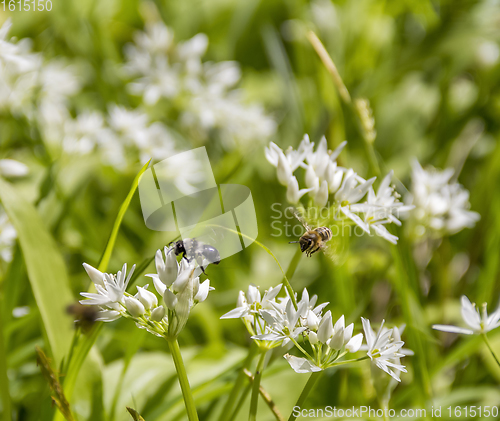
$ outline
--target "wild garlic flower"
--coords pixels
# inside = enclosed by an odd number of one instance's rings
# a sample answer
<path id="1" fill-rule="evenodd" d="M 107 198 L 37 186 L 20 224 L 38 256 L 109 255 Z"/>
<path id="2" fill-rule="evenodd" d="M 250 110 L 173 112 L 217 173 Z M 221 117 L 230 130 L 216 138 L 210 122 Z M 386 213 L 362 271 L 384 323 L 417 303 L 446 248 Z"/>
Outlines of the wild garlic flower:
<path id="1" fill-rule="evenodd" d="M 413 209 L 414 205 L 406 205 L 399 201 L 399 197 L 394 187 L 390 185 L 393 175 L 392 171 L 384 177 L 376 194 L 373 187 L 376 177 L 366 180 L 360 176 L 352 169 L 347 169 L 339 166 L 336 161 L 347 142 L 340 144 L 334 151 L 328 150 L 326 138 L 322 138 L 316 150 L 306 134 L 295 151 L 291 146 L 285 152 L 273 142 L 265 149 L 266 158 L 277 170 L 278 181 L 287 188 L 287 200 L 292 204 L 297 205 L 305 194 L 310 195 L 309 205 L 318 208 L 329 207 L 334 219 L 356 225 L 369 234 L 374 233 L 395 244 L 398 238 L 387 230 L 386 225 L 393 223 L 400 225 L 399 214 Z M 301 188 L 295 173 L 300 167 L 304 170 L 304 178 L 305 188 Z"/>
<path id="2" fill-rule="evenodd" d="M 299 373 L 306 373 L 320 371 L 333 366 L 360 361 L 369 358 L 380 368 L 400 382 L 398 372 L 407 372 L 398 359 L 406 355 L 412 355 L 411 350 L 402 351 L 403 344 L 398 328 L 388 329 L 382 326 L 377 334 L 371 330 L 370 322 L 362 317 L 363 326 L 368 344 L 363 348 L 363 333 L 354 334 L 354 323 L 346 326 L 343 314 L 334 324 L 331 311 L 322 312 L 328 303 L 317 305 L 317 295 L 310 298 L 306 289 L 302 292 L 302 297 L 295 307 L 289 295 L 283 298 L 277 296 L 281 289 L 281 284 L 274 288 L 269 289 L 262 298 L 257 287 L 251 286 L 246 294 L 240 291 L 236 308 L 225 314 L 220 318 L 241 318 L 252 337 L 261 349 L 267 350 L 280 346 L 294 346 L 304 355 L 300 357 L 289 354 L 283 355 L 293 370 Z M 352 360 L 344 360 L 345 355 L 355 353 L 362 349 L 367 350 L 367 356 Z"/>
<path id="3" fill-rule="evenodd" d="M 399 377 L 400 372 L 407 372 L 406 367 L 400 364 L 400 358 L 406 356 L 401 350 L 404 344 L 400 339 L 400 334 L 398 330 L 384 328 L 384 320 L 376 334 L 372 329 L 369 319 L 362 318 L 362 322 L 367 344 L 367 355 L 375 365 L 399 382 L 401 381 Z"/>
<path id="4" fill-rule="evenodd" d="M 97 321 L 112 321 L 122 316 L 126 308 L 126 289 L 135 269 L 135 265 L 133 265 L 127 277 L 127 264 L 124 264 L 121 271 L 116 274 L 103 273 L 85 262 L 83 266 L 89 276 L 95 287 L 97 293 L 82 292 L 79 294 L 88 299 L 79 301 L 83 305 L 97 305 L 100 311 Z"/>
<path id="5" fill-rule="evenodd" d="M 166 315 L 161 324 L 163 334 L 168 337 L 173 338 L 177 337 L 186 324 L 192 309 L 195 305 L 206 300 L 209 292 L 215 288 L 210 286 L 210 280 L 206 279 L 202 284 L 197 275 L 201 269 L 196 269 L 193 262 L 188 262 L 184 259 L 178 264 L 172 248 L 164 247 L 164 259 L 161 250 L 156 251 L 155 262 L 157 273 L 146 275 L 153 279 L 155 288 L 162 297 L 167 310 Z"/>
<path id="6" fill-rule="evenodd" d="M 492 314 L 488 316 L 487 309 L 487 303 L 483 303 L 481 307 L 481 311 L 477 308 L 475 303 L 471 303 L 469 299 L 464 295 L 461 299 L 461 314 L 464 321 L 470 328 L 465 328 L 449 325 L 432 325 L 433 329 L 447 332 L 471 335 L 474 334 L 484 334 L 500 326 L 500 305 Z"/>
<path id="7" fill-rule="evenodd" d="M 84 262 L 84 267 L 96 287 L 97 293 L 80 293 L 88 300 L 81 300 L 80 304 L 97 306 L 99 310 L 97 321 L 112 321 L 122 317 L 130 318 L 135 321 L 137 327 L 144 329 L 156 336 L 172 339 L 177 337 L 185 325 L 192 309 L 195 305 L 206 300 L 209 291 L 213 290 L 208 279 L 201 283 L 199 277 L 195 276 L 196 270 L 194 265 L 183 260 L 179 266 L 171 249 L 165 248 L 165 260 L 159 249 L 154 259 L 158 273 L 147 275 L 153 279 L 155 289 L 162 298 L 158 299 L 157 295 L 148 290 L 148 285 L 141 287 L 137 285 L 137 292 L 134 296 L 125 291 L 135 269 L 135 264 L 127 276 L 127 264 L 115 275 L 103 273 Z"/>
<path id="8" fill-rule="evenodd" d="M 146 22 L 145 31 L 134 34 L 134 43 L 127 46 L 125 50 L 127 61 L 125 67 L 126 73 L 134 79 L 127 85 L 132 94 L 140 95 L 147 106 L 155 105 L 162 99 L 170 100 L 170 104 L 183 103 L 180 113 L 180 122 L 202 139 L 208 138 L 210 133 L 216 131 L 223 144 L 228 147 L 268 138 L 276 131 L 276 122 L 266 115 L 259 104 L 245 104 L 239 90 L 234 89 L 241 76 L 239 65 L 235 62 L 204 63 L 202 59 L 208 47 L 208 37 L 204 34 L 198 34 L 186 41 L 174 44 L 172 31 L 162 21 Z"/>
<path id="9" fill-rule="evenodd" d="M 418 161 L 414 160 L 412 164 L 412 183 L 411 190 L 408 200 L 415 204 L 415 209 L 410 215 L 413 236 L 420 237 L 428 236 L 435 237 L 454 234 L 465 228 L 472 228 L 481 217 L 478 213 L 470 210 L 469 193 L 463 186 L 451 180 L 454 172 L 451 168 L 446 169 L 441 171 L 433 168 L 423 169 Z"/>

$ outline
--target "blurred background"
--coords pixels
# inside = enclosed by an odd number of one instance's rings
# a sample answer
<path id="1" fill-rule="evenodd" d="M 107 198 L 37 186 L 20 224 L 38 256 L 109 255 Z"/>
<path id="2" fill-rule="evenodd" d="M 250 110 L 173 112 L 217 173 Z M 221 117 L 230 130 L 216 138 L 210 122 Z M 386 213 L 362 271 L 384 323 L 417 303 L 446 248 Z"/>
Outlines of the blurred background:
<path id="1" fill-rule="evenodd" d="M 3 420 L 46 420 L 54 418 L 49 386 L 36 364 L 35 346 L 40 346 L 53 358 L 46 343 L 54 328 L 65 344 L 73 338 L 72 315 L 59 316 L 56 326 L 47 327 L 51 304 L 70 305 L 90 286 L 82 262 L 97 266 L 119 210 L 137 173 L 151 157 L 154 163 L 178 152 L 205 145 L 218 183 L 244 184 L 253 192 L 259 228 L 258 240 L 271 249 L 286 269 L 296 250 L 270 226 L 277 216 L 272 204 L 286 208 L 286 190 L 278 184 L 274 168 L 264 159 L 264 147 L 272 140 L 284 149 L 297 146 L 305 132 L 316 142 L 325 134 L 331 150 L 345 140 L 349 142 L 338 161 L 371 178 L 363 142 L 351 112 L 342 104 L 332 80 L 305 36 L 312 29 L 324 43 L 352 96 L 369 99 L 377 133 L 373 148 L 383 173 L 393 168 L 400 195 L 410 188 L 411 160 L 417 157 L 423 166 L 452 167 L 459 182 L 470 191 L 471 208 L 482 216 L 476 227 L 426 243 L 427 259 L 417 259 L 421 247 L 401 230 L 398 247 L 375 237 L 352 238 L 344 259 L 337 265 L 321 256 L 301 261 L 291 283 L 297 292 L 305 288 L 329 303 L 334 319 L 343 314 L 359 328 L 361 314 L 376 323 L 386 319 L 393 325 L 410 325 L 402 338 L 418 355 L 404 359 L 409 371 L 392 395 L 391 408 L 463 405 L 500 405 L 500 371 L 479 339 L 431 332 L 431 323 L 460 322 L 459 296 L 466 294 L 477 303 L 487 301 L 492 312 L 499 300 L 500 198 L 500 147 L 498 143 L 500 106 L 500 5 L 498 1 L 359 0 L 355 1 L 267 1 L 206 0 L 164 1 L 110 0 L 105 2 L 53 0 L 50 11 L 12 11 L 7 0 L 0 8 L 0 159 L 14 159 L 27 165 L 27 173 L 5 174 L 0 196 L 9 216 L 0 208 L 1 379 Z M 103 326 L 69 402 L 79 420 L 128 420 L 125 405 L 135 407 L 147 421 L 184 419 L 184 407 L 166 344 L 123 319 Z M 207 271 L 215 291 L 195 310 L 180 338 L 201 419 L 217 420 L 250 340 L 240 320 L 219 320 L 220 316 L 235 306 L 238 291 L 256 283 L 263 289 L 281 282 L 281 272 L 272 257 L 255 244 Z M 329 369 L 308 399 L 308 407 L 379 405 L 367 362 L 350 369 Z M 173 238 L 146 228 L 136 194 L 124 217 L 107 271 L 115 273 L 124 264 L 144 263 Z M 278 351 L 262 382 L 283 414 L 288 415 L 308 377 L 294 373 Z M 58 264 L 46 269 L 40 248 L 53 255 Z M 258 420 L 274 419 L 264 404 L 260 405 Z M 489 336 L 495 350 L 500 351 L 500 331 Z M 152 263 L 144 273 L 155 272 Z"/>

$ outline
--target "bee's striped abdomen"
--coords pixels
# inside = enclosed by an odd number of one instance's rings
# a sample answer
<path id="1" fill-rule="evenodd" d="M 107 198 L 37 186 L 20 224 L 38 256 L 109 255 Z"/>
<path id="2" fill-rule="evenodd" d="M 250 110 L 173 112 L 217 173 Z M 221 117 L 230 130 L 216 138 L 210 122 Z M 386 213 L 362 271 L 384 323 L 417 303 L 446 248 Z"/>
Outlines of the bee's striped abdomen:
<path id="1" fill-rule="evenodd" d="M 318 233 L 323 241 L 325 242 L 330 240 L 332 237 L 332 231 L 327 227 L 318 227 L 313 230 Z"/>

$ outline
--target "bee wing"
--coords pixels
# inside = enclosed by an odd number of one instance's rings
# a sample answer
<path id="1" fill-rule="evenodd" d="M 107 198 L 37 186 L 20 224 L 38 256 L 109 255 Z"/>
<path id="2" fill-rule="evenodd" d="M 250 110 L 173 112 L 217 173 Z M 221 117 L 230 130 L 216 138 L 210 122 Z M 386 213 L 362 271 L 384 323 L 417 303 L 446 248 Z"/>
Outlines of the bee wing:
<path id="1" fill-rule="evenodd" d="M 311 229 L 304 218 L 302 216 L 296 208 L 295 210 L 294 208 L 293 213 L 296 218 L 304 227 L 307 231 L 310 231 Z"/>
<path id="2" fill-rule="evenodd" d="M 333 239 L 326 243 L 322 243 L 320 248 L 326 257 L 327 257 L 337 265 L 342 264 L 345 259 L 346 254 L 345 252 L 345 248 L 342 243 L 335 239 Z"/>

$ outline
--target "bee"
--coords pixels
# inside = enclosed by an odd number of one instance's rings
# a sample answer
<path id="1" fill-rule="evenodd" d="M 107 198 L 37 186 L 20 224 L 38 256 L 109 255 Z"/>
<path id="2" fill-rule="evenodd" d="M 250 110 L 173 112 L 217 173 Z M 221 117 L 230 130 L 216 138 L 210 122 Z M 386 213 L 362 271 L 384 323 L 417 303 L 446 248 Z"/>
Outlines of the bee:
<path id="1" fill-rule="evenodd" d="M 321 249 L 325 251 L 327 246 L 324 244 L 332 238 L 332 231 L 327 227 L 319 227 L 312 229 L 307 223 L 304 218 L 299 215 L 297 211 L 293 211 L 295 216 L 302 224 L 307 231 L 302 235 L 298 241 L 291 241 L 290 244 L 295 243 L 299 243 L 301 251 L 307 253 L 305 254 L 309 257 L 316 252 Z"/>
<path id="2" fill-rule="evenodd" d="M 81 327 L 84 332 L 88 332 L 92 327 L 96 321 L 98 317 L 98 309 L 93 306 L 83 305 L 77 302 L 70 305 L 66 308 L 67 313 L 73 316 L 75 320 L 75 327 Z"/>
<path id="3" fill-rule="evenodd" d="M 189 262 L 190 262 L 193 258 L 205 274 L 204 260 L 208 261 L 207 265 L 211 263 L 217 266 L 220 262 L 220 252 L 214 247 L 197 240 L 195 239 L 187 238 L 182 240 L 182 239 L 169 244 L 169 246 L 173 244 L 173 251 L 176 256 L 180 255 Z"/>

